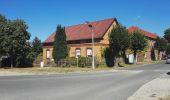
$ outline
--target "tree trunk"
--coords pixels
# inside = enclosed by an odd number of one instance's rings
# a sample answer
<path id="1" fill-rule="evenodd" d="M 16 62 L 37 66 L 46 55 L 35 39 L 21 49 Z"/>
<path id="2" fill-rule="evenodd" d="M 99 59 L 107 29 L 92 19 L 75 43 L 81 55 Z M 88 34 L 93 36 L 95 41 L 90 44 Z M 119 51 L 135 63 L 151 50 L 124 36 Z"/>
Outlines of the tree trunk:
<path id="1" fill-rule="evenodd" d="M 118 67 L 119 58 L 116 57 L 115 59 L 115 63 L 114 66 L 117 67 Z"/>
<path id="2" fill-rule="evenodd" d="M 1 61 L 2 63 L 2 57 L 0 55 L 0 68 L 2 66 Z"/>
<path id="3" fill-rule="evenodd" d="M 0 60 L 0 67 L 2 67 L 1 58 Z"/>
<path id="4" fill-rule="evenodd" d="M 122 56 L 123 56 L 123 60 L 126 65 L 127 62 L 126 55 L 125 51 L 123 51 Z"/>
<path id="5" fill-rule="evenodd" d="M 121 65 L 122 57 L 119 57 L 115 59 L 115 67 L 123 67 Z"/>
<path id="6" fill-rule="evenodd" d="M 134 51 L 134 64 L 138 63 L 137 62 L 137 56 L 136 58 L 137 51 Z"/>
<path id="7" fill-rule="evenodd" d="M 158 60 L 160 60 L 160 51 L 158 51 Z"/>
<path id="8" fill-rule="evenodd" d="M 13 68 L 13 56 L 11 56 L 11 68 Z"/>

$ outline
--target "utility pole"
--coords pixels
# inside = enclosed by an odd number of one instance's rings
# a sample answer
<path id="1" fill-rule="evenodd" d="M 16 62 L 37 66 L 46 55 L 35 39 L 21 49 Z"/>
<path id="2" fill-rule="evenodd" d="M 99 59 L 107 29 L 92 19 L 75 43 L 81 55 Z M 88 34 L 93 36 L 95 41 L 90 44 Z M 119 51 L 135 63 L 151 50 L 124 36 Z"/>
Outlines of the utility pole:
<path id="1" fill-rule="evenodd" d="M 91 22 L 86 21 L 86 23 L 87 23 L 89 28 L 91 29 L 92 39 L 92 68 L 95 69 L 95 65 L 94 56 L 94 27 L 92 26 L 93 25 L 89 23 Z"/>

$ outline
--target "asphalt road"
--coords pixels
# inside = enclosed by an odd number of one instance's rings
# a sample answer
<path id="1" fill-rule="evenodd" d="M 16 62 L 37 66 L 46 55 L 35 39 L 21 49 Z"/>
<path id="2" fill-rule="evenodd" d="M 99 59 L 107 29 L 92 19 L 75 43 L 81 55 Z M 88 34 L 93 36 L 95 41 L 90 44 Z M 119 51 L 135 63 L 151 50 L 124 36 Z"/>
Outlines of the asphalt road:
<path id="1" fill-rule="evenodd" d="M 125 100 L 141 87 L 141 86 L 150 81 L 158 77 L 163 74 L 166 74 L 170 69 L 170 65 L 169 65 L 162 63 L 158 63 L 160 64 L 156 64 L 144 66 L 139 68 L 135 68 L 130 70 L 124 70 L 113 72 L 109 71 L 105 72 L 85 73 L 65 74 L 47 75 L 43 75 L 13 76 L 1 76 L 0 79 L 0 100 Z"/>

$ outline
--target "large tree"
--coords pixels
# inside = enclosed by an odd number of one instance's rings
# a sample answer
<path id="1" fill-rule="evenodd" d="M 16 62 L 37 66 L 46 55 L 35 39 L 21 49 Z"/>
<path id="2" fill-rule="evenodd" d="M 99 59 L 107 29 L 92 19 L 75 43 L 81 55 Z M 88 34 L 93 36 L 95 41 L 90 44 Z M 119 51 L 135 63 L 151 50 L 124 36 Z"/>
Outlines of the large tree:
<path id="1" fill-rule="evenodd" d="M 7 20 L 4 16 L 0 15 L 0 68 L 1 66 L 2 56 L 6 56 L 4 55 L 5 53 L 3 49 L 2 50 L 2 45 L 1 44 L 3 40 L 2 35 L 3 37 L 4 30 L 4 26 L 5 28 L 6 22 Z"/>
<path id="2" fill-rule="evenodd" d="M 164 37 L 170 44 L 170 28 L 168 29 L 166 29 L 164 33 Z"/>
<path id="3" fill-rule="evenodd" d="M 3 40 L 4 42 L 3 37 L 5 33 L 5 27 L 7 23 L 7 20 L 4 16 L 0 15 L 0 57 L 4 55 L 5 52 L 2 48 L 3 44 L 2 46 L 2 42 Z"/>
<path id="4" fill-rule="evenodd" d="M 163 38 L 157 37 L 155 45 L 155 47 L 158 51 L 158 61 L 160 58 L 160 53 L 162 50 L 162 52 L 166 50 L 166 47 L 167 43 L 165 39 Z"/>
<path id="5" fill-rule="evenodd" d="M 112 50 L 116 58 L 115 61 L 116 59 L 115 65 L 116 63 L 116 67 L 118 63 L 118 60 L 120 60 L 120 57 L 125 57 L 125 53 L 126 49 L 128 49 L 130 42 L 128 32 L 125 27 L 121 25 L 116 25 L 118 26 L 115 26 L 109 35 L 109 46 L 111 50 L 111 52 Z"/>
<path id="6" fill-rule="evenodd" d="M 68 55 L 67 43 L 66 38 L 65 27 L 63 27 L 60 25 L 58 25 L 56 31 L 55 37 L 53 51 L 53 55 L 52 53 L 55 63 L 56 63 L 62 59 L 66 58 Z"/>
<path id="7" fill-rule="evenodd" d="M 147 41 L 144 35 L 142 35 L 140 31 L 133 31 L 133 32 L 129 34 L 131 34 L 130 37 L 131 44 L 130 48 L 133 50 L 134 56 L 134 63 L 136 63 L 136 58 L 137 60 L 136 55 L 139 50 L 140 51 L 144 50 L 145 49 L 147 45 Z"/>
<path id="8" fill-rule="evenodd" d="M 7 20 L 4 25 L 3 23 L 3 28 L 0 33 L 1 33 L 0 36 L 0 43 L 1 51 L 11 59 L 11 67 L 15 66 L 13 65 L 19 66 L 23 60 L 26 56 L 27 54 L 28 40 L 30 39 L 30 35 L 27 30 L 28 28 L 28 27 L 24 21 L 22 20 L 18 20 L 18 19 L 16 20 Z"/>

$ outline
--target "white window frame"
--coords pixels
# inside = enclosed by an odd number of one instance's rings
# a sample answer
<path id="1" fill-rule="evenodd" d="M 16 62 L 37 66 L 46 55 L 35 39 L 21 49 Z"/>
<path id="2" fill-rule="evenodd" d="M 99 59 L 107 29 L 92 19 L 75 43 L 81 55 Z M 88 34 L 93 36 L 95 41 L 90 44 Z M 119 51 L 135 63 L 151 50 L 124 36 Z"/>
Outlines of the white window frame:
<path id="1" fill-rule="evenodd" d="M 46 52 L 46 58 L 49 59 L 50 57 L 50 49 L 47 49 Z"/>
<path id="2" fill-rule="evenodd" d="M 76 58 L 81 56 L 81 49 L 80 48 L 76 48 L 75 50 L 75 54 Z"/>
<path id="3" fill-rule="evenodd" d="M 88 48 L 87 47 L 86 52 L 87 57 L 92 57 L 92 52 L 93 52 L 92 48 Z"/>

